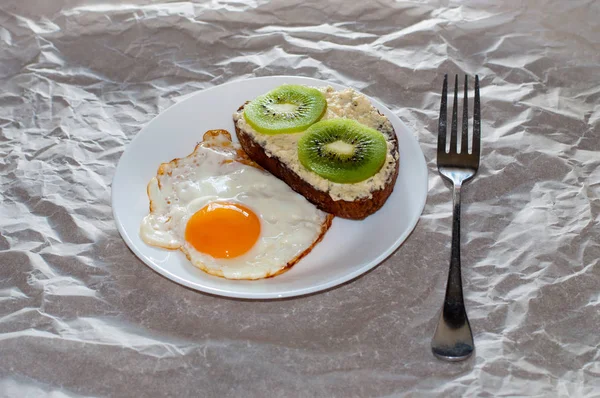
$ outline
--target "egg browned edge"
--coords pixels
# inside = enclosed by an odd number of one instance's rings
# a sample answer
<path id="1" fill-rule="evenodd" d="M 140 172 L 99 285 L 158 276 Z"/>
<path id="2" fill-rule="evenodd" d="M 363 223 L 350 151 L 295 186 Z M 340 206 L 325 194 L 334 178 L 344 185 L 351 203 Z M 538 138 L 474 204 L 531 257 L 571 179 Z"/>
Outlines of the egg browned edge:
<path id="1" fill-rule="evenodd" d="M 319 234 L 310 246 L 276 271 L 265 276 L 257 278 L 226 278 L 222 271 L 209 269 L 203 264 L 194 264 L 191 260 L 189 253 L 182 246 L 178 248 L 169 248 L 158 246 L 170 250 L 181 250 L 192 264 L 203 271 L 209 274 L 227 279 L 240 280 L 255 280 L 269 278 L 282 274 L 288 270 L 311 252 L 316 245 L 322 240 L 325 234 L 331 226 L 334 216 L 333 214 L 327 214 L 320 227 Z M 249 158 L 247 154 L 240 148 L 233 147 L 231 135 L 227 130 L 220 129 L 216 130 L 210 130 L 205 133 L 201 142 L 197 144 L 193 152 L 184 158 L 192 156 L 199 149 L 204 147 L 216 149 L 217 148 L 225 152 L 235 153 L 235 157 L 235 161 L 263 170 L 263 168 Z M 182 158 L 176 158 L 169 162 L 163 163 L 159 166 L 157 173 L 157 177 L 165 174 L 172 175 L 168 168 L 176 166 Z M 148 183 L 147 192 L 150 203 L 149 208 L 152 213 L 154 205 L 149 193 L 150 187 Z M 160 179 L 157 178 L 159 190 L 161 187 Z M 226 164 L 234 160 L 225 160 Z"/>

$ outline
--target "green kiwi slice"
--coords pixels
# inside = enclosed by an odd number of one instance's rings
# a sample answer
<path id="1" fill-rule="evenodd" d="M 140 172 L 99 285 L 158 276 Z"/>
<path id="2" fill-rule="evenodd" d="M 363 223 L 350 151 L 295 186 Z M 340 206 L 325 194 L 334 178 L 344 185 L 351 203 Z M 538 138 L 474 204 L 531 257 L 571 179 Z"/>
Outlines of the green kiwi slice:
<path id="1" fill-rule="evenodd" d="M 270 135 L 300 132 L 305 130 L 323 116 L 327 107 L 327 101 L 322 92 L 314 88 L 297 85 L 282 85 L 264 95 L 258 97 L 246 105 L 244 109 L 244 116 L 246 120 L 257 132 Z"/>
<path id="2" fill-rule="evenodd" d="M 328 180 L 338 183 L 355 183 L 365 180 L 374 175 L 380 170 L 386 160 L 387 152 L 387 143 L 382 133 L 350 119 L 330 119 L 318 122 L 310 126 L 298 142 L 298 154 L 300 162 L 303 166 Z"/>

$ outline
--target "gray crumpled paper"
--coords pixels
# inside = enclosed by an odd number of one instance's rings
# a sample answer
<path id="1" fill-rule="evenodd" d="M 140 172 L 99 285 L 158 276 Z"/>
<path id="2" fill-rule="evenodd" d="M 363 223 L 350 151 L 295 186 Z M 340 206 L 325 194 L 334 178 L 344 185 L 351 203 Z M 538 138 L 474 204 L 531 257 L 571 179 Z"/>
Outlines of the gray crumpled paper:
<path id="1" fill-rule="evenodd" d="M 600 3 L 596 1 L 332 1 L 219 1 L 201 2 L 3 0 L 0 11 L 0 395 L 9 397 L 152 396 L 338 397 L 369 396 L 598 396 L 600 389 L 599 343 L 600 275 Z M 348 85 L 384 102 L 413 130 L 421 144 L 430 170 L 428 202 L 416 230 L 396 253 L 373 271 L 343 286 L 310 297 L 264 302 L 223 299 L 188 290 L 152 272 L 127 249 L 113 222 L 110 203 L 112 173 L 126 145 L 146 123 L 182 96 L 235 79 L 280 74 L 309 76 Z M 479 174 L 465 189 L 463 211 L 463 272 L 467 305 L 476 339 L 476 355 L 465 363 L 447 364 L 432 358 L 429 345 L 443 297 L 449 255 L 451 194 L 435 170 L 436 124 L 443 73 L 479 74 L 482 79 L 483 159 Z"/>

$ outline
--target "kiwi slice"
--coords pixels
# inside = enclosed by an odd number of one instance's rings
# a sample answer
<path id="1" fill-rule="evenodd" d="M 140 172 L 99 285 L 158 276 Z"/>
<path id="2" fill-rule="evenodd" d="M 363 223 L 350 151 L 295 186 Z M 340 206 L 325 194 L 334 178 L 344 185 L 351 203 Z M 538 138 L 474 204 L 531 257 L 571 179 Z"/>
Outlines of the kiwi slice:
<path id="1" fill-rule="evenodd" d="M 264 95 L 258 97 L 244 107 L 244 116 L 246 120 L 257 132 L 269 135 L 300 132 L 305 130 L 320 119 L 326 111 L 327 103 L 325 96 L 318 89 L 297 85 L 282 85 Z"/>
<path id="2" fill-rule="evenodd" d="M 387 143 L 382 133 L 350 119 L 331 119 L 318 122 L 309 127 L 298 143 L 298 154 L 300 162 L 303 166 L 324 178 L 337 183 L 356 183 L 364 180 L 376 174 L 384 164 L 387 154 Z"/>

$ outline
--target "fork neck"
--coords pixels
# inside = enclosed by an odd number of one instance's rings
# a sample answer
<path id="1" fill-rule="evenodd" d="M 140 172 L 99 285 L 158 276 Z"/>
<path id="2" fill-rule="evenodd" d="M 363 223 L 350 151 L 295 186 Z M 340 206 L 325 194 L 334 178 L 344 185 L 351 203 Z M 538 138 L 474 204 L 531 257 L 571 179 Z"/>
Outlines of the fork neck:
<path id="1" fill-rule="evenodd" d="M 462 188 L 463 182 L 459 180 L 453 182 L 453 204 L 454 208 L 458 203 L 459 209 L 460 207 L 461 192 Z"/>

